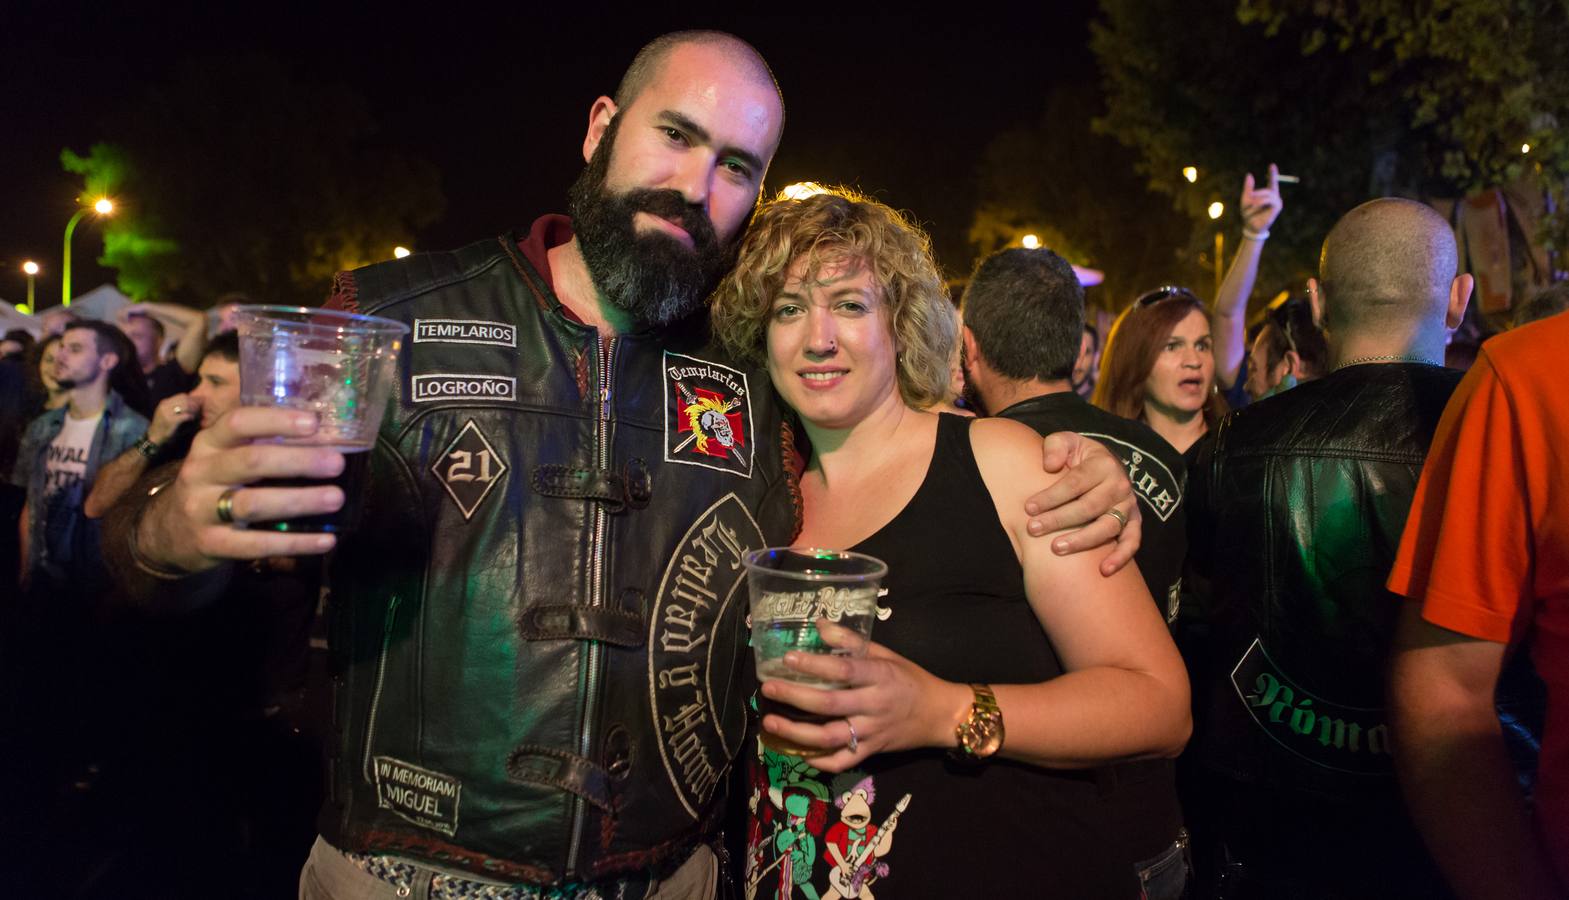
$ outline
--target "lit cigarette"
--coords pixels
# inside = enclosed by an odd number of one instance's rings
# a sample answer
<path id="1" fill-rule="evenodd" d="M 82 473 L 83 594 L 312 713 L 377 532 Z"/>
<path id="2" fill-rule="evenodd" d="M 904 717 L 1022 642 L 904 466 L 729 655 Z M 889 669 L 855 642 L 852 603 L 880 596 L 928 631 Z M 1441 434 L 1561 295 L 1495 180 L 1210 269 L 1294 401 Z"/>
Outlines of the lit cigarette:
<path id="1" fill-rule="evenodd" d="M 1282 175 L 1277 175 L 1276 182 L 1284 183 L 1297 184 L 1301 182 L 1299 176 L 1280 174 Z"/>

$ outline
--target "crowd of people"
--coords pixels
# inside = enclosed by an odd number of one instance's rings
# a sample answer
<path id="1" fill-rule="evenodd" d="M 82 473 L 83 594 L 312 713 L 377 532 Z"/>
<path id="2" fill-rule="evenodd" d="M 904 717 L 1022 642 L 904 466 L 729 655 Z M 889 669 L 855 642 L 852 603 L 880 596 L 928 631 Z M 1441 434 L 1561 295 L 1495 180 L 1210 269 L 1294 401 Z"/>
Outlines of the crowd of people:
<path id="1" fill-rule="evenodd" d="M 1006 249 L 978 261 L 956 309 L 922 230 L 899 212 L 846 188 L 760 202 L 764 175 L 782 136 L 784 98 L 762 57 L 730 34 L 680 31 L 643 47 L 614 93 L 595 100 L 567 211 L 495 240 L 340 274 L 328 306 L 409 324 L 392 401 L 356 491 L 356 520 L 336 534 L 245 527 L 343 507 L 342 452 L 292 442 L 317 428 L 312 416 L 239 403 L 239 340 L 220 317 L 172 304 L 134 303 L 116 324 L 52 314 L 0 344 L 0 460 L 11 474 L 3 574 L 20 588 L 4 609 L 6 749 L 30 775 L 4 822 L 28 897 L 585 898 L 1044 896 L 1119 898 L 1561 897 L 1569 890 L 1569 754 L 1564 737 L 1568 578 L 1560 495 L 1569 478 L 1554 449 L 1569 422 L 1546 388 L 1552 349 L 1569 345 L 1561 286 L 1522 306 L 1515 328 L 1486 344 L 1468 374 L 1443 365 L 1473 289 L 1447 221 L 1417 201 L 1377 198 L 1348 211 L 1324 238 L 1317 276 L 1249 321 L 1248 304 L 1282 200 L 1276 168 L 1242 186 L 1243 241 L 1214 299 L 1168 284 L 1134 297 L 1101 340 L 1073 266 L 1049 249 Z M 745 553 L 789 544 L 870 554 L 888 564 L 870 642 L 824 618 L 816 625 L 831 654 L 787 654 L 789 677 L 757 681 L 746 642 Z"/>

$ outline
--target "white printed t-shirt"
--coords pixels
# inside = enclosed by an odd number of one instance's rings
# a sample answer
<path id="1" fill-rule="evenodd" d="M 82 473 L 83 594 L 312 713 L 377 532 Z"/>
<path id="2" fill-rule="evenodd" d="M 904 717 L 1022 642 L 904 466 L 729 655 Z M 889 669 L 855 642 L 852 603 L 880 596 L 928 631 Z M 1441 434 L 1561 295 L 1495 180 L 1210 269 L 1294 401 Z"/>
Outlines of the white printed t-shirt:
<path id="1" fill-rule="evenodd" d="M 59 433 L 47 449 L 45 456 L 45 475 L 44 495 L 47 499 L 62 490 L 70 488 L 82 482 L 86 476 L 92 441 L 103 415 L 102 409 L 98 414 L 86 419 L 78 419 L 67 414 Z"/>

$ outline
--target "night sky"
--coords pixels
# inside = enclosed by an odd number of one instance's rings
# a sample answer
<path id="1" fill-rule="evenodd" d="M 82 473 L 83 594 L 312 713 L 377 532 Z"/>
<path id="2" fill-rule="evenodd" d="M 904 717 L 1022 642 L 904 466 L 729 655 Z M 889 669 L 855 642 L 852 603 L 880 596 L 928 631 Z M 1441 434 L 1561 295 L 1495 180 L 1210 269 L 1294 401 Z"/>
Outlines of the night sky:
<path id="1" fill-rule="evenodd" d="M 59 4 L 10 5 L 0 28 L 0 172 L 4 213 L 0 220 L 0 296 L 15 302 L 26 295 L 20 262 L 31 257 L 45 267 L 37 287 L 43 303 L 57 298 L 61 236 L 80 184 L 58 164 L 62 147 L 85 153 L 94 142 L 114 139 L 102 126 L 117 105 L 163 77 L 182 59 L 233 53 L 261 53 L 296 65 L 305 80 L 345 82 L 366 98 L 387 142 L 438 167 L 448 205 L 443 218 L 420 233 L 416 249 L 452 248 L 563 208 L 566 188 L 582 167 L 580 149 L 590 103 L 611 91 L 638 46 L 664 31 L 705 26 L 731 31 L 754 43 L 771 63 L 785 93 L 788 120 L 782 146 L 768 175 L 768 192 L 800 179 L 851 184 L 913 214 L 928 227 L 948 274 L 963 274 L 971 255 L 964 239 L 974 205 L 976 163 L 993 134 L 1037 118 L 1051 85 L 1098 79 L 1087 43 L 1092 2 L 1068 2 L 1016 14 L 924 16 L 741 16 L 675 12 L 627 17 L 594 3 L 592 13 L 542 16 L 519 12 L 532 4 L 431 4 L 412 14 L 390 5 L 356 10 L 250 5 L 227 11 L 160 5 L 83 4 L 82 11 L 62 11 Z M 78 294 L 114 278 L 94 263 L 103 245 L 90 219 L 76 231 L 74 285 Z"/>

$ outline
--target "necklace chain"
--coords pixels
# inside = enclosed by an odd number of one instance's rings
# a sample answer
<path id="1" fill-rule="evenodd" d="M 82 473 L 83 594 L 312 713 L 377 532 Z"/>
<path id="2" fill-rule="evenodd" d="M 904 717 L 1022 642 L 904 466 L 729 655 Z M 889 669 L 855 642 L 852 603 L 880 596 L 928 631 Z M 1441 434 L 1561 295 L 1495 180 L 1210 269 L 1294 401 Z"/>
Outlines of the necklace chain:
<path id="1" fill-rule="evenodd" d="M 1426 360 L 1408 355 L 1375 355 L 1355 358 L 1341 363 L 1335 367 L 1335 371 L 1355 365 L 1376 362 L 1403 362 L 1426 363 Z"/>

